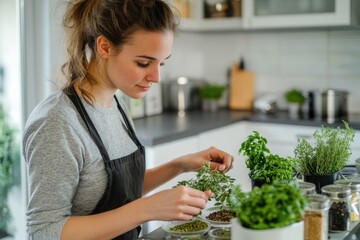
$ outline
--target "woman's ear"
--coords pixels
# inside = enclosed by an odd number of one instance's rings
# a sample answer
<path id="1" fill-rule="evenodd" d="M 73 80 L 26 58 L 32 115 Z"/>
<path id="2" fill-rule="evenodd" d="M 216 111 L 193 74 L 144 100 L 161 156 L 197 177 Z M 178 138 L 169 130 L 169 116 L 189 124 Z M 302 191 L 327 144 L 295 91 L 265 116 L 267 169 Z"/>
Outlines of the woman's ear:
<path id="1" fill-rule="evenodd" d="M 110 55 L 111 51 L 111 45 L 108 39 L 103 36 L 99 36 L 97 39 L 97 49 L 98 53 L 102 58 L 106 58 Z"/>

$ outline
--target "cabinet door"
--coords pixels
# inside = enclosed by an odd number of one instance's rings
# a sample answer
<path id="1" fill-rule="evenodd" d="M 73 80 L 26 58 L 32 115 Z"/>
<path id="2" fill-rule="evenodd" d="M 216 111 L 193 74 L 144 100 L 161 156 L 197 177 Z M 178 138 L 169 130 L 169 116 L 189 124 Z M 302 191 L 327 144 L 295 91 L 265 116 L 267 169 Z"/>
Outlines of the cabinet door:
<path id="1" fill-rule="evenodd" d="M 299 1 L 279 0 L 243 0 L 245 9 L 247 27 L 254 28 L 267 28 L 306 27 L 335 26 L 343 26 L 351 24 L 351 0 L 303 0 Z"/>
<path id="2" fill-rule="evenodd" d="M 206 148 L 214 146 L 231 154 L 234 156 L 234 160 L 233 167 L 227 174 L 236 179 L 235 184 L 240 184 L 244 191 L 251 191 L 251 183 L 249 177 L 248 178 L 249 171 L 246 167 L 245 162 L 245 158 L 239 155 L 238 151 L 242 142 L 246 139 L 247 135 L 245 124 L 241 122 L 242 123 L 237 123 L 202 133 L 199 136 L 199 148 Z"/>
<path id="3" fill-rule="evenodd" d="M 280 156 L 285 157 L 289 156 L 293 157 L 295 148 L 297 144 L 298 138 L 304 138 L 313 144 L 313 139 L 312 134 L 321 127 L 300 126 L 296 125 L 278 124 L 263 123 L 247 122 L 246 125 L 246 129 L 249 134 L 253 131 L 257 131 L 268 140 L 267 146 L 271 152 Z M 355 164 L 355 159 L 360 158 L 360 131 L 356 131 L 354 140 L 350 146 L 352 153 L 349 159 L 348 164 Z"/>
<path id="4" fill-rule="evenodd" d="M 292 158 L 294 155 L 294 150 L 297 144 L 298 138 L 304 138 L 311 142 L 312 134 L 319 128 L 315 127 L 303 126 L 294 125 L 278 124 L 262 123 L 249 122 L 247 125 L 247 130 L 251 132 L 252 135 L 252 131 L 258 131 L 261 135 L 267 139 L 267 146 L 271 153 L 273 153 L 283 157 L 291 156 Z"/>
<path id="5" fill-rule="evenodd" d="M 158 166 L 178 157 L 186 154 L 193 153 L 198 151 L 198 140 L 197 135 L 193 137 L 185 138 L 167 143 L 158 145 L 151 147 L 146 147 L 146 160 L 147 168 L 152 168 Z M 151 195 L 155 193 L 165 189 L 169 189 L 176 185 L 178 181 L 189 179 L 195 177 L 196 173 L 185 173 L 178 176 L 147 194 L 147 195 Z M 151 221 L 143 224 L 143 234 L 146 234 L 160 227 L 164 223 L 161 221 Z"/>
<path id="6" fill-rule="evenodd" d="M 353 142 L 351 146 L 351 149 L 352 153 L 349 159 L 349 164 L 355 164 L 355 160 L 359 158 L 360 158 L 360 132 L 359 130 L 355 132 L 355 137 Z"/>

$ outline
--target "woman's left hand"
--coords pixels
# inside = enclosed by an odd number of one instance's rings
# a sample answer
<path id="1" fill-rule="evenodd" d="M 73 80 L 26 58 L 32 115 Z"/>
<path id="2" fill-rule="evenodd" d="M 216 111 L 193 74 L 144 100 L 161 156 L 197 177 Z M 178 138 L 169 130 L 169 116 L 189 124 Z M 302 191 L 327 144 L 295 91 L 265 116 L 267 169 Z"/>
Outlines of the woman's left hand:
<path id="1" fill-rule="evenodd" d="M 233 156 L 228 153 L 218 149 L 214 147 L 211 147 L 207 149 L 196 153 L 185 155 L 178 158 L 180 161 L 183 172 L 198 171 L 206 162 L 210 162 L 210 165 L 212 169 L 217 169 L 221 171 L 225 171 L 225 172 L 231 169 L 233 164 Z"/>

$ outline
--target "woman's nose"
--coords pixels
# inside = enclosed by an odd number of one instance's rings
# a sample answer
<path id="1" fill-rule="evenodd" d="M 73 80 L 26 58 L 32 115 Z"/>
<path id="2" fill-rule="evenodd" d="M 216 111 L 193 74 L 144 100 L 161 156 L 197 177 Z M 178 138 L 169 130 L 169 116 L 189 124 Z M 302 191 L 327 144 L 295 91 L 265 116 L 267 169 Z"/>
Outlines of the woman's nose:
<path id="1" fill-rule="evenodd" d="M 161 75 L 160 66 L 154 66 L 153 69 L 152 67 L 148 73 L 147 80 L 155 83 L 159 83 L 161 80 Z"/>

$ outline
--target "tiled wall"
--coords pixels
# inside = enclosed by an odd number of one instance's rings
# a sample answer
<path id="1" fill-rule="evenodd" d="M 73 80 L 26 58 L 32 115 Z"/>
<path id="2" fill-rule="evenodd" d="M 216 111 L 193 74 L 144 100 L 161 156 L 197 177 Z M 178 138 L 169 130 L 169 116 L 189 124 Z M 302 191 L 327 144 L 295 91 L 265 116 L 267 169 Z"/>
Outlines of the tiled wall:
<path id="1" fill-rule="evenodd" d="M 256 95 L 259 96 L 270 93 L 278 96 L 280 107 L 284 107 L 283 93 L 289 88 L 296 87 L 305 90 L 331 88 L 349 91 L 349 111 L 353 113 L 360 113 L 360 30 L 342 30 L 324 31 L 301 31 L 233 32 L 211 33 L 197 33 L 179 32 L 176 37 L 172 56 L 164 70 L 163 80 L 167 81 L 181 75 L 204 79 L 211 82 L 227 83 L 227 70 L 233 63 L 237 63 L 242 56 L 245 60 L 247 70 L 254 71 L 256 78 Z"/>

